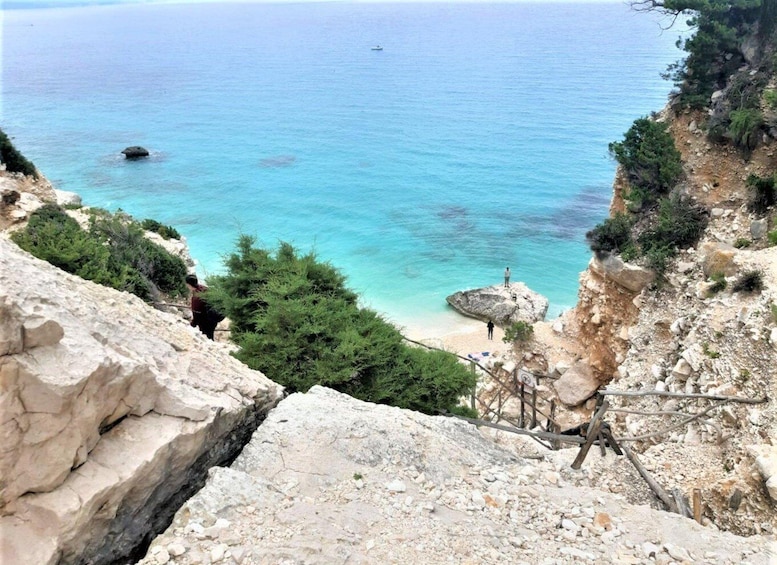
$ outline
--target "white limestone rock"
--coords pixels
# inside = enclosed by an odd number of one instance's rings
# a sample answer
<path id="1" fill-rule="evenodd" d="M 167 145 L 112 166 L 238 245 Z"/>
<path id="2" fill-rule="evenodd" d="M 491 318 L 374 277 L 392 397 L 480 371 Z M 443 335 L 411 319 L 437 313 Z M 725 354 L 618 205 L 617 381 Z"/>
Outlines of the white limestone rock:
<path id="1" fill-rule="evenodd" d="M 560 378 L 554 382 L 553 386 L 561 402 L 570 407 L 578 406 L 587 400 L 599 388 L 599 383 L 589 365 L 583 361 L 578 361 L 562 374 Z"/>
<path id="2" fill-rule="evenodd" d="M 54 193 L 56 198 L 56 203 L 61 206 L 82 206 L 82 200 L 79 194 L 73 192 L 56 189 L 54 189 Z"/>
<path id="3" fill-rule="evenodd" d="M 547 298 L 531 290 L 523 282 L 515 282 L 507 286 L 499 285 L 457 292 L 447 297 L 446 301 L 457 311 L 465 315 L 485 321 L 492 320 L 497 324 L 504 326 L 520 321 L 531 323 L 543 320 L 547 312 L 549 304 Z"/>
<path id="4" fill-rule="evenodd" d="M 763 445 L 751 445 L 746 448 L 751 456 L 755 458 L 756 465 L 764 480 L 767 489 L 772 500 L 777 502 L 777 446 L 761 444 Z"/>
<path id="5" fill-rule="evenodd" d="M 643 268 L 633 264 L 625 262 L 619 257 L 615 255 L 608 255 L 601 258 L 594 256 L 589 263 L 588 268 L 600 275 L 635 293 L 640 292 L 655 279 L 655 274 L 652 270 Z"/>
<path id="6" fill-rule="evenodd" d="M 258 372 L 250 370 L 230 355 L 225 347 L 208 340 L 179 317 L 154 310 L 135 297 L 79 279 L 31 256 L 0 236 L 0 429 L 0 539 L 9 540 L 0 546 L 0 563 L 47 563 L 44 550 L 67 561 L 71 555 L 88 556 L 122 551 L 137 541 L 122 538 L 124 528 L 138 536 L 138 527 L 128 528 L 128 519 L 154 521 L 157 507 L 180 488 L 197 466 L 223 459 L 242 426 L 248 426 L 278 400 L 281 389 Z"/>
<path id="7" fill-rule="evenodd" d="M 209 553 L 214 543 L 186 527 L 222 519 L 230 520 L 230 535 L 243 541 L 238 545 L 248 550 L 239 556 L 249 563 L 280 563 L 290 561 L 318 565 L 337 563 L 524 563 L 609 563 L 614 549 L 639 553 L 639 559 L 621 562 L 642 562 L 644 544 L 669 545 L 674 553 L 698 557 L 709 551 L 717 553 L 721 563 L 739 563 L 746 550 L 753 565 L 767 565 L 768 536 L 743 538 L 704 527 L 679 515 L 628 504 L 623 496 L 567 484 L 568 469 L 577 449 L 556 452 L 562 473 L 551 462 L 524 459 L 485 438 L 476 427 L 457 420 L 362 402 L 327 389 L 315 386 L 306 394 L 289 395 L 271 412 L 231 468 L 214 468 L 204 488 L 180 509 L 168 530 L 152 543 L 152 548 L 178 542 L 189 548 L 185 556 Z M 388 491 L 384 485 L 402 479 L 407 490 L 401 493 Z M 365 476 L 364 488 L 355 487 L 354 472 Z M 292 492 L 283 492 L 290 480 L 299 486 Z M 154 557 L 150 553 L 139 565 L 152 565 Z M 423 473 L 423 483 L 413 480 Z"/>

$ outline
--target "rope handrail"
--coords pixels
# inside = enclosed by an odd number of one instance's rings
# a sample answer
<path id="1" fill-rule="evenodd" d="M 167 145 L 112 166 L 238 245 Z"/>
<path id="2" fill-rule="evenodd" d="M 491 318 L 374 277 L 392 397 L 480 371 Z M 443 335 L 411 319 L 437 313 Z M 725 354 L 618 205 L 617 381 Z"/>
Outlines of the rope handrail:
<path id="1" fill-rule="evenodd" d="M 475 365 L 488 375 L 499 385 L 504 389 L 516 396 L 520 394 L 485 367 L 475 360 L 471 358 L 465 357 L 454 352 L 450 352 L 440 348 L 436 347 L 408 338 L 403 335 L 403 339 L 409 342 L 430 349 L 450 353 L 463 360 L 471 363 Z M 560 425 L 553 418 L 534 405 L 534 408 L 538 414 L 555 425 Z M 546 403 L 550 403 L 552 401 L 539 394 L 537 396 Z M 524 392 L 524 400 L 531 400 L 526 397 Z"/>
<path id="2" fill-rule="evenodd" d="M 613 396 L 629 396 L 633 397 L 644 396 L 664 396 L 682 398 L 689 398 L 704 399 L 752 404 L 760 404 L 768 402 L 768 397 L 755 398 L 721 395 L 715 395 L 699 393 L 685 393 L 653 390 L 647 391 L 626 391 L 604 390 L 599 390 L 597 394 Z"/>

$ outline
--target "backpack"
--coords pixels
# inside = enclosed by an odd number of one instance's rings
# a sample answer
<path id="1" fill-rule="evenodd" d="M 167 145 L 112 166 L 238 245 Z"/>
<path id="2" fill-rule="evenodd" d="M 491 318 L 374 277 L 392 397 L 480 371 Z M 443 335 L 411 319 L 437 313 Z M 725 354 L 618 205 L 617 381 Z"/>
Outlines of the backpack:
<path id="1" fill-rule="evenodd" d="M 206 302 L 205 305 L 205 318 L 210 322 L 217 324 L 225 318 L 224 314 L 212 307 Z"/>

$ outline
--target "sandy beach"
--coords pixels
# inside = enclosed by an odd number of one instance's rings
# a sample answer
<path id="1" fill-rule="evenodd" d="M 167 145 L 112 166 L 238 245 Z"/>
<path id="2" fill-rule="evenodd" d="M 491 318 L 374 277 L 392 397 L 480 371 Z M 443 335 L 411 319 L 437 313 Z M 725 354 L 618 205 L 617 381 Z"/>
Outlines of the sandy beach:
<path id="1" fill-rule="evenodd" d="M 417 320 L 405 321 L 389 320 L 399 327 L 405 337 L 435 347 L 458 354 L 465 357 L 469 354 L 488 352 L 491 356 L 509 351 L 510 347 L 502 341 L 504 330 L 498 326 L 494 328 L 493 339 L 489 340 L 487 336 L 487 328 L 484 322 L 458 314 L 452 309 L 427 319 L 422 322 Z"/>

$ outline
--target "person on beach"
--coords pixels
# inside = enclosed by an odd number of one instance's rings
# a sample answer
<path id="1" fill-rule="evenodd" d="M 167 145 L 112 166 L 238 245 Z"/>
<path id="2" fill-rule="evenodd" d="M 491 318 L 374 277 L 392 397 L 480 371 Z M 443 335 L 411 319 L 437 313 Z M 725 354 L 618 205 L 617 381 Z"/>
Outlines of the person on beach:
<path id="1" fill-rule="evenodd" d="M 504 284 L 505 288 L 508 288 L 511 274 L 510 269 L 509 267 L 506 267 L 504 274 Z"/>
<path id="2" fill-rule="evenodd" d="M 487 324 L 487 336 L 489 340 L 493 340 L 493 336 L 494 324 L 492 320 L 489 320 Z"/>
<path id="3" fill-rule="evenodd" d="M 185 281 L 191 292 L 191 303 L 192 319 L 190 325 L 193 327 L 198 327 L 202 333 L 206 335 L 209 339 L 214 340 L 214 331 L 219 322 L 218 316 L 213 315 L 213 311 L 209 309 L 201 294 L 207 290 L 206 286 L 199 283 L 196 274 L 190 274 L 185 277 Z"/>

